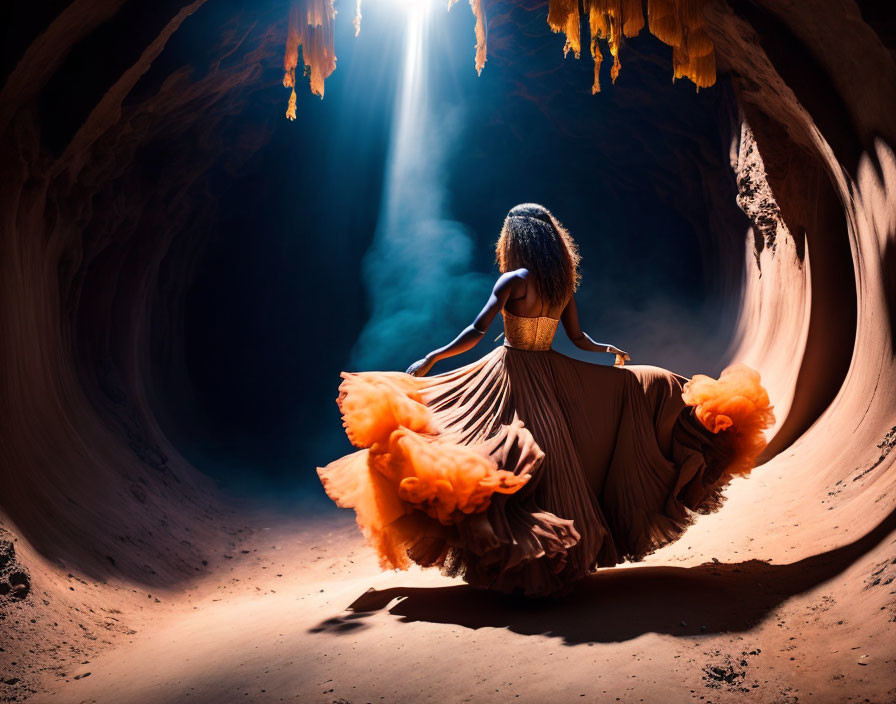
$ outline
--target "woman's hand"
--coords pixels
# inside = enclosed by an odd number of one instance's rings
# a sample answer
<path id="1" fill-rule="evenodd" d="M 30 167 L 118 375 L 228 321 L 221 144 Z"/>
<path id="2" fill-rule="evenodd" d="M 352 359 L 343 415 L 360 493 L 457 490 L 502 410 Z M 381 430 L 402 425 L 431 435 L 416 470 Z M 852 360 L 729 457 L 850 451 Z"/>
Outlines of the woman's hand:
<path id="1" fill-rule="evenodd" d="M 425 376 L 436 362 L 428 356 L 413 363 L 406 371 L 407 374 L 420 377 Z"/>
<path id="2" fill-rule="evenodd" d="M 626 361 L 630 361 L 630 356 L 624 351 L 612 345 L 607 345 L 607 352 L 611 354 L 615 354 L 616 358 L 614 362 L 614 366 L 623 366 Z"/>

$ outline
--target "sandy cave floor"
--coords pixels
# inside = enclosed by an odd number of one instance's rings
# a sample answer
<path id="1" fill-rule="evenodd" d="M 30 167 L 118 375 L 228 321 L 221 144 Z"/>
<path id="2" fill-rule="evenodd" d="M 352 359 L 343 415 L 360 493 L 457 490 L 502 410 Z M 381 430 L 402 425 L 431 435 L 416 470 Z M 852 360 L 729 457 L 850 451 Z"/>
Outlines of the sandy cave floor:
<path id="1" fill-rule="evenodd" d="M 556 701 L 661 702 L 896 702 L 896 535 L 891 517 L 856 542 L 847 524 L 829 539 L 831 550 L 819 554 L 802 546 L 824 542 L 825 520 L 796 520 L 785 510 L 772 522 L 761 511 L 782 470 L 768 467 L 728 488 L 729 500 L 719 513 L 700 517 L 681 540 L 639 563 L 601 571 L 563 599 L 537 603 L 479 591 L 431 570 L 380 573 L 373 552 L 364 545 L 350 512 L 335 510 L 302 520 L 254 516 L 233 536 L 232 549 L 209 561 L 209 573 L 184 587 L 146 594 L 130 585 L 94 584 L 74 576 L 56 575 L 72 586 L 67 616 L 82 629 L 56 651 L 55 663 L 36 673 L 33 702 L 319 702 L 323 703 Z M 766 520 L 769 530 L 758 536 L 731 528 Z M 32 568 L 34 588 L 53 576 L 49 566 L 45 575 Z M 108 623 L 99 646 L 95 633 Z M 820 516 L 838 520 L 835 511 Z"/>

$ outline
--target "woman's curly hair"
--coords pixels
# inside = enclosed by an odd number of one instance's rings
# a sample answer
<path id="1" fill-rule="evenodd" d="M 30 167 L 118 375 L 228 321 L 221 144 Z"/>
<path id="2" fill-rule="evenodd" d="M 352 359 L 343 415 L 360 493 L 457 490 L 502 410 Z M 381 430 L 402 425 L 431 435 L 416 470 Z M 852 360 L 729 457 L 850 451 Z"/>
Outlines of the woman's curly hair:
<path id="1" fill-rule="evenodd" d="M 531 273 L 540 296 L 551 306 L 562 306 L 577 288 L 580 280 L 578 247 L 566 229 L 545 207 L 531 202 L 515 206 L 509 211 L 496 245 L 496 261 L 502 273 L 520 268 L 527 268 Z"/>

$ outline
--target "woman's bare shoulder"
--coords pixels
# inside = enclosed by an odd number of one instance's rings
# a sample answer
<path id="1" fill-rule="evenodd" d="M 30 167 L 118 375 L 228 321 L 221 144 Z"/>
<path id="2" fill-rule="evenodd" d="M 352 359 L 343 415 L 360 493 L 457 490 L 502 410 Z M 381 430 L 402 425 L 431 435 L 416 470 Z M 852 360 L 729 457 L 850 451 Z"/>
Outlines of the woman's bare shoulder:
<path id="1" fill-rule="evenodd" d="M 501 274 L 494 287 L 495 291 L 508 290 L 512 292 L 525 284 L 529 276 L 529 269 L 521 268 Z"/>

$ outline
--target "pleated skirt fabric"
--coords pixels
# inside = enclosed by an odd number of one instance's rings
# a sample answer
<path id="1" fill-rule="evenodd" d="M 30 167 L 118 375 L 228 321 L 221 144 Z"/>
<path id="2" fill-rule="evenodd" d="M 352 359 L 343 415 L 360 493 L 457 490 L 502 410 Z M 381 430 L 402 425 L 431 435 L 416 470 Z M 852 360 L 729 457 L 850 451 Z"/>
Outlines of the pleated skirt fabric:
<path id="1" fill-rule="evenodd" d="M 405 568 L 411 563 L 437 568 L 479 587 L 537 597 L 560 593 L 597 568 L 641 558 L 679 537 L 699 512 L 710 512 L 721 507 L 721 490 L 735 472 L 745 473 L 764 443 L 761 431 L 774 417 L 756 373 L 733 389 L 711 379 L 698 404 L 688 406 L 683 395 L 688 379 L 654 366 L 609 367 L 576 360 L 554 351 L 528 351 L 502 346 L 466 366 L 432 377 L 419 378 L 392 372 L 344 374 L 339 401 L 348 435 L 361 450 L 317 470 L 326 491 L 338 505 L 355 509 L 360 527 L 386 568 Z"/>

